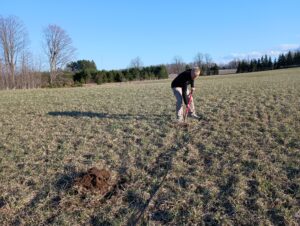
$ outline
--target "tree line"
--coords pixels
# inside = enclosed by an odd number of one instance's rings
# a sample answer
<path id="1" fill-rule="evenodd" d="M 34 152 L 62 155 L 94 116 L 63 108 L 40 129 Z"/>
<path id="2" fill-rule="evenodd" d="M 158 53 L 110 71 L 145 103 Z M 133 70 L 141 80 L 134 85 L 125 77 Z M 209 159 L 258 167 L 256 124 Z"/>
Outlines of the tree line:
<path id="1" fill-rule="evenodd" d="M 284 54 L 280 54 L 278 58 L 273 60 L 270 56 L 266 55 L 261 57 L 262 58 L 256 59 L 238 61 L 237 68 L 237 73 L 253 72 L 258 71 L 272 70 L 276 69 L 287 68 L 291 67 L 300 66 L 300 51 L 289 51 L 288 53 Z"/>
<path id="2" fill-rule="evenodd" d="M 181 57 L 179 56 L 175 56 L 172 63 L 167 65 L 166 66 L 169 74 L 178 74 L 183 71 L 187 69 L 189 69 L 195 66 L 198 66 L 201 70 L 201 75 L 218 75 L 219 73 L 219 66 L 215 63 L 213 62 L 212 58 L 209 54 L 205 53 L 205 54 L 198 52 L 195 56 L 193 62 L 189 63 L 185 63 Z"/>
<path id="3" fill-rule="evenodd" d="M 98 84 L 114 82 L 120 82 L 141 80 L 156 79 L 163 79 L 168 78 L 168 74 L 167 69 L 164 65 L 143 67 L 139 64 L 132 64 L 130 68 L 126 69 L 118 70 L 97 70 L 96 64 L 92 61 L 84 60 L 80 60 L 78 61 L 72 62 L 67 65 L 67 70 L 73 73 L 73 78 L 76 83 L 89 83 L 94 82 Z"/>
<path id="4" fill-rule="evenodd" d="M 117 82 L 139 80 L 168 78 L 168 73 L 166 67 L 162 65 L 143 67 L 139 57 L 132 60 L 128 69 L 104 71 L 104 70 L 98 71 L 94 61 L 83 60 L 79 61 L 72 61 L 76 50 L 72 44 L 72 40 L 64 29 L 59 26 L 54 24 L 50 24 L 45 27 L 42 32 L 42 48 L 48 63 L 49 71 L 42 72 L 42 61 L 34 58 L 28 47 L 29 40 L 27 31 L 25 26 L 19 18 L 14 16 L 4 17 L 0 16 L 0 89 L 30 88 L 68 86 L 91 82 L 95 82 L 99 84 L 109 82 Z"/>
<path id="5" fill-rule="evenodd" d="M 47 87 L 70 86 L 83 83 L 94 82 L 98 83 L 130 81 L 139 80 L 168 78 L 168 74 L 173 73 L 179 73 L 196 65 L 202 69 L 201 73 L 205 75 L 213 75 L 218 74 L 218 68 L 217 64 L 213 63 L 209 54 L 198 53 L 195 57 L 195 61 L 186 65 L 180 57 L 174 57 L 174 62 L 168 65 L 148 66 L 143 68 L 143 63 L 139 57 L 133 59 L 127 69 L 119 70 L 97 70 L 95 62 L 87 60 L 73 61 L 74 57 L 75 49 L 72 44 L 72 40 L 64 29 L 59 26 L 54 24 L 50 24 L 45 27 L 42 32 L 42 48 L 48 63 L 49 71 L 42 73 L 42 60 L 36 61 L 28 48 L 29 39 L 26 27 L 20 19 L 14 16 L 10 16 L 6 18 L 0 15 L 0 89 L 28 88 Z"/>
<path id="6" fill-rule="evenodd" d="M 201 75 L 215 75 L 219 74 L 219 65 L 213 62 L 212 57 L 208 54 L 197 53 L 192 63 L 185 63 L 180 56 L 175 56 L 171 64 L 144 67 L 142 62 L 139 57 L 134 58 L 130 63 L 128 69 L 116 70 L 98 70 L 94 61 L 85 60 L 73 61 L 76 49 L 73 47 L 72 40 L 64 29 L 57 25 L 53 24 L 48 25 L 41 31 L 42 47 L 50 71 L 42 72 L 42 60 L 34 58 L 29 49 L 29 40 L 26 28 L 21 20 L 15 16 L 3 17 L 0 14 L 0 89 L 30 88 L 45 87 L 72 86 L 92 82 L 99 84 L 110 82 L 117 82 L 152 79 L 161 79 L 168 78 L 168 74 L 177 74 L 194 66 L 198 66 L 201 70 Z M 279 55 L 278 59 L 272 60 L 271 57 L 266 55 L 258 59 L 246 60 L 235 60 L 221 67 L 236 68 L 238 73 L 277 69 L 296 66 L 300 66 L 300 50 Z"/>

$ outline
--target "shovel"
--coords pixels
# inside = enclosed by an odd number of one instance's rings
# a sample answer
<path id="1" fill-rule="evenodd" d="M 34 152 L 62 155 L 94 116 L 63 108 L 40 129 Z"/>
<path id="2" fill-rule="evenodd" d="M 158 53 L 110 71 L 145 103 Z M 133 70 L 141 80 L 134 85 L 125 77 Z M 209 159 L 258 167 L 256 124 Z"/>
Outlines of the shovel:
<path id="1" fill-rule="evenodd" d="M 184 121 L 186 124 L 186 120 L 189 110 L 190 110 L 190 106 L 192 98 L 192 95 L 193 91 L 191 91 L 190 94 L 187 107 L 186 106 L 186 111 L 184 117 Z"/>

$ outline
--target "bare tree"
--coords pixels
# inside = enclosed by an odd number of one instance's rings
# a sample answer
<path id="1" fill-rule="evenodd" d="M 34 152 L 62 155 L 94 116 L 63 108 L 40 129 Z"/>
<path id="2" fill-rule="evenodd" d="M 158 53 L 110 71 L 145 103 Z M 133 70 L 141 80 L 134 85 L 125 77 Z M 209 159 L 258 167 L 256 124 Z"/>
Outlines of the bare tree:
<path id="1" fill-rule="evenodd" d="M 5 76 L 4 72 L 4 69 L 1 57 L 0 60 L 0 89 L 6 88 L 5 87 L 5 79 L 4 74 Z"/>
<path id="2" fill-rule="evenodd" d="M 173 59 L 172 73 L 174 73 L 178 74 L 182 72 L 182 70 L 183 72 L 185 68 L 185 64 L 180 56 L 175 56 Z"/>
<path id="3" fill-rule="evenodd" d="M 143 66 L 143 65 L 142 61 L 140 57 L 135 57 L 137 58 L 132 59 L 129 66 L 131 68 L 141 69 Z"/>
<path id="4" fill-rule="evenodd" d="M 204 61 L 203 62 L 204 56 L 203 54 L 199 52 L 200 53 L 197 53 L 194 59 L 194 63 L 196 67 L 197 66 L 200 68 L 202 68 Z"/>
<path id="5" fill-rule="evenodd" d="M 210 54 L 206 53 L 205 56 L 205 63 L 209 69 L 211 67 L 213 62 L 212 61 L 212 56 L 211 58 Z"/>
<path id="6" fill-rule="evenodd" d="M 20 66 L 20 70 L 17 83 L 17 88 L 23 88 L 21 89 L 28 88 L 34 88 L 31 83 L 32 83 L 32 79 L 31 77 L 32 73 L 30 65 L 32 65 L 30 61 L 31 61 L 31 58 L 30 53 L 26 52 L 23 52 L 22 56 L 21 54 Z"/>
<path id="7" fill-rule="evenodd" d="M 42 72 L 41 74 L 42 68 L 42 62 L 41 57 L 37 57 L 33 60 L 33 64 L 31 66 L 31 81 L 32 87 L 37 88 L 42 86 Z"/>
<path id="8" fill-rule="evenodd" d="M 15 88 L 16 84 L 15 81 L 16 69 L 16 65 L 18 60 L 18 56 L 25 50 L 28 42 L 27 33 L 25 28 L 23 24 L 16 16 L 10 16 L 6 18 L 0 17 L 0 45 L 1 55 L 3 55 L 5 66 L 9 74 L 9 84 L 8 84 L 10 88 Z"/>
<path id="9" fill-rule="evenodd" d="M 234 59 L 228 63 L 228 68 L 231 69 L 237 69 L 239 63 L 239 59 L 236 58 Z"/>
<path id="10" fill-rule="evenodd" d="M 69 62 L 73 59 L 75 51 L 75 49 L 72 45 L 72 41 L 68 34 L 67 34 L 65 30 L 56 25 L 48 25 L 48 27 L 44 29 L 44 49 L 47 56 L 50 68 L 50 83 L 52 84 L 58 74 L 58 69 L 62 68 Z"/>

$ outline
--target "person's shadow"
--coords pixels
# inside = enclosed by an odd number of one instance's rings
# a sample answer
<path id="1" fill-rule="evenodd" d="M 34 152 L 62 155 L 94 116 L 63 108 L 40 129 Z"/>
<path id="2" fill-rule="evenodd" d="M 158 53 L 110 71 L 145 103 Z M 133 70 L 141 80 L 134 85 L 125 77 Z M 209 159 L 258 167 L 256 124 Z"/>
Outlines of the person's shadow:
<path id="1" fill-rule="evenodd" d="M 150 197 L 132 213 L 127 222 L 127 225 L 138 225 L 143 224 L 144 220 L 144 215 L 147 211 L 149 207 L 151 202 L 156 198 L 160 190 L 164 185 L 167 179 L 167 177 L 172 170 L 174 166 L 174 159 L 179 151 L 184 149 L 186 145 L 190 142 L 190 138 L 186 133 L 182 133 L 177 139 L 174 144 L 165 151 L 158 155 L 155 161 L 151 167 L 146 172 L 153 177 L 160 178 L 160 182 L 154 182 L 151 186 Z M 160 221 L 165 224 L 167 224 L 169 219 L 167 211 L 163 211 L 159 210 L 156 214 L 156 220 Z"/>
<path id="2" fill-rule="evenodd" d="M 112 114 L 100 112 L 98 112 L 100 113 L 87 111 L 88 112 L 76 111 L 55 111 L 51 112 L 48 112 L 48 115 L 53 116 L 62 116 L 78 118 L 81 117 L 97 118 L 104 119 L 109 119 L 126 120 L 130 120 L 134 119 L 139 120 L 157 120 L 162 118 L 165 119 L 171 119 L 171 115 L 165 114 L 128 114 Z"/>
<path id="3" fill-rule="evenodd" d="M 176 153 L 183 147 L 179 146 L 176 148 L 172 147 L 165 152 L 163 152 L 157 157 L 155 162 L 153 166 L 151 168 L 148 173 L 151 175 L 161 178 L 159 183 L 155 183 L 151 185 L 151 189 L 150 196 L 147 200 L 137 207 L 135 211 L 133 211 L 133 213 L 129 218 L 127 222 L 127 225 L 137 225 L 141 223 L 140 221 L 143 219 L 144 215 L 153 199 L 155 199 L 156 196 L 159 191 L 163 186 L 170 171 L 172 170 L 173 166 L 173 160 L 176 155 Z"/>

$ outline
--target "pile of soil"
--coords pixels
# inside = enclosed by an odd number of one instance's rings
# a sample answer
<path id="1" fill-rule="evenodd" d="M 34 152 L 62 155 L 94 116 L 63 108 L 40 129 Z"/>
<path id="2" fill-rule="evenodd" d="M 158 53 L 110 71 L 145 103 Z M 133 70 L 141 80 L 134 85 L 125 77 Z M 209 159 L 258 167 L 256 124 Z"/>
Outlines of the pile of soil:
<path id="1" fill-rule="evenodd" d="M 94 191 L 98 192 L 102 194 L 106 194 L 109 190 L 111 185 L 111 174 L 108 170 L 104 169 L 99 169 L 95 167 L 94 167 L 90 169 L 89 169 L 86 174 L 84 174 L 81 178 L 77 178 L 75 181 L 75 185 L 80 186 L 88 190 Z"/>

